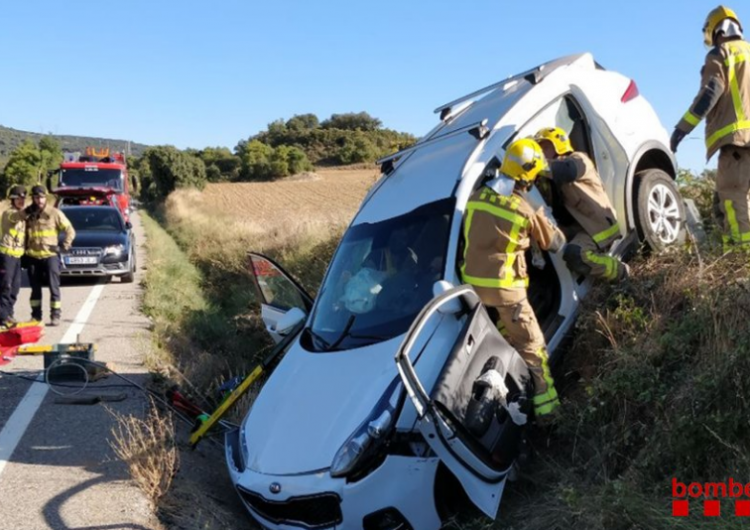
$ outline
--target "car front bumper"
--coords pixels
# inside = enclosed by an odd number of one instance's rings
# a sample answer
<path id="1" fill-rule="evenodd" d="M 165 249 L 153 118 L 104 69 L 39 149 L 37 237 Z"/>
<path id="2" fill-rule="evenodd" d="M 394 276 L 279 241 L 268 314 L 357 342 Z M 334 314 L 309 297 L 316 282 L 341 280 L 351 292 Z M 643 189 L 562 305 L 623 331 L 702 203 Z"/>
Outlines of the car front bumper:
<path id="1" fill-rule="evenodd" d="M 60 274 L 64 276 L 119 276 L 124 275 L 130 272 L 130 263 L 127 255 L 125 258 L 110 256 L 85 256 L 97 261 L 90 263 L 69 263 L 68 259 L 78 257 L 74 256 L 62 255 L 61 260 Z"/>
<path id="2" fill-rule="evenodd" d="M 225 449 L 228 469 L 233 483 L 243 503 L 252 515 L 262 526 L 275 530 L 323 529 L 332 528 L 341 529 L 410 528 L 417 530 L 439 529 L 441 522 L 435 505 L 434 484 L 439 460 L 435 458 L 423 458 L 388 455 L 380 466 L 358 481 L 348 483 L 345 479 L 332 477 L 327 469 L 300 475 L 269 475 L 245 469 L 239 445 L 239 430 L 226 434 Z M 384 526 L 385 521 L 393 521 L 393 524 Z"/>

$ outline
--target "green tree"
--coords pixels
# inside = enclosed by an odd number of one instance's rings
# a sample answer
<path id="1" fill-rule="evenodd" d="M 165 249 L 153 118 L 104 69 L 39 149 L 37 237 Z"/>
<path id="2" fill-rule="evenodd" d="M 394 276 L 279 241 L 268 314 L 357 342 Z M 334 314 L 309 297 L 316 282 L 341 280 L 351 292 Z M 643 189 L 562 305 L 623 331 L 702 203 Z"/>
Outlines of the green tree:
<path id="1" fill-rule="evenodd" d="M 271 177 L 271 158 L 275 150 L 270 146 L 257 140 L 250 140 L 242 149 L 240 154 L 241 162 L 241 180 L 248 181 L 265 179 Z"/>
<path id="2" fill-rule="evenodd" d="M 301 131 L 319 128 L 320 124 L 318 117 L 314 114 L 308 112 L 307 114 L 295 115 L 286 122 L 286 128 L 290 130 L 299 132 Z"/>
<path id="3" fill-rule="evenodd" d="M 15 149 L 11 153 L 7 164 L 4 169 L 2 181 L 3 193 L 5 194 L 10 187 L 17 184 L 21 184 L 27 186 L 31 186 L 40 182 L 40 167 L 42 160 L 41 152 L 36 144 L 30 139 L 26 139 Z"/>
<path id="4" fill-rule="evenodd" d="M 288 148 L 287 156 L 289 171 L 291 175 L 313 170 L 313 165 L 305 154 L 305 152 L 297 147 L 292 146 Z"/>
<path id="5" fill-rule="evenodd" d="M 274 149 L 269 159 L 269 177 L 276 178 L 284 177 L 289 175 L 289 164 L 288 160 L 290 147 L 281 145 Z"/>
<path id="6" fill-rule="evenodd" d="M 330 129 L 354 130 L 369 131 L 374 131 L 378 129 L 382 126 L 382 121 L 371 116 L 366 112 L 360 112 L 358 113 L 353 113 L 333 114 L 329 119 L 322 122 L 320 127 Z"/>
<path id="7" fill-rule="evenodd" d="M 179 150 L 172 146 L 156 146 L 147 148 L 140 161 L 139 165 L 142 188 L 141 194 L 144 199 L 157 201 L 162 200 L 175 189 L 180 188 L 193 187 L 199 189 L 204 189 L 206 182 L 206 167 L 202 160 L 195 156 Z"/>
<path id="8" fill-rule="evenodd" d="M 342 164 L 350 164 L 368 162 L 372 162 L 377 159 L 378 153 L 376 146 L 368 137 L 360 133 L 355 135 L 347 136 L 344 141 L 337 154 L 338 161 Z"/>

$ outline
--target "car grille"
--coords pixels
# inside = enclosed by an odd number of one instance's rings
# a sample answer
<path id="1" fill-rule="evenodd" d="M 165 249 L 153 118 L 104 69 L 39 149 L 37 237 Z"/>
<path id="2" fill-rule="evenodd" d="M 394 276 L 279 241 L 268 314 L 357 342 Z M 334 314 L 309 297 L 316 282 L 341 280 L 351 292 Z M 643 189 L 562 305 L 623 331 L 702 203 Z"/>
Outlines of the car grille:
<path id="1" fill-rule="evenodd" d="M 336 494 L 328 493 L 306 497 L 294 497 L 284 501 L 269 501 L 259 495 L 238 487 L 238 491 L 243 500 L 260 516 L 276 524 L 286 524 L 300 526 L 311 529 L 328 527 L 342 523 L 342 515 L 339 498 Z"/>
<path id="2" fill-rule="evenodd" d="M 74 256 L 98 256 L 102 254 L 102 248 L 71 248 L 67 253 L 67 255 Z"/>

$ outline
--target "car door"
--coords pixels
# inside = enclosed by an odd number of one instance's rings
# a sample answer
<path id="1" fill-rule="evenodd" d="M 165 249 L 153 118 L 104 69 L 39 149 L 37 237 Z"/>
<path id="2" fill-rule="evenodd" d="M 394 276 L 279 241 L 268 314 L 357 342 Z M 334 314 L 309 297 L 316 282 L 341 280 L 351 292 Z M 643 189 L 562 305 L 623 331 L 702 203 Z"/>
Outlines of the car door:
<path id="1" fill-rule="evenodd" d="M 278 329 L 283 317 L 295 309 L 308 315 L 314 301 L 301 286 L 273 260 L 261 254 L 250 252 L 248 256 L 248 268 L 252 275 L 256 289 L 256 294 L 261 305 L 261 315 L 267 330 L 277 344 L 284 336 Z"/>
<path id="2" fill-rule="evenodd" d="M 428 445 L 460 482 L 475 505 L 490 517 L 496 517 L 505 484 L 519 450 L 530 406 L 529 393 L 529 372 L 523 359 L 502 337 L 471 286 L 460 286 L 447 291 L 433 299 L 414 321 L 396 355 L 396 362 L 401 379 L 417 412 L 417 427 Z M 462 322 L 461 331 L 433 387 L 428 391 L 419 379 L 413 363 L 435 362 L 435 356 L 413 351 L 428 321 L 436 312 L 451 314 Z"/>

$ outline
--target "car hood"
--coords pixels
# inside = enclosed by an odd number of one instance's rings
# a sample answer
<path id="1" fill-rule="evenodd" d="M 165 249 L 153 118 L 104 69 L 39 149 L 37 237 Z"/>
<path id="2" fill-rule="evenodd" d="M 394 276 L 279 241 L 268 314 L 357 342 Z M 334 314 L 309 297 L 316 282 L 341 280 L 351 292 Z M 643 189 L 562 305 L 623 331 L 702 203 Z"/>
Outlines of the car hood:
<path id="1" fill-rule="evenodd" d="M 94 231 L 76 231 L 75 238 L 73 244 L 73 248 L 79 248 L 102 247 L 120 244 L 127 246 L 128 242 L 127 234 L 122 232 Z"/>
<path id="2" fill-rule="evenodd" d="M 398 337 L 384 342 L 354 350 L 320 353 L 311 353 L 304 350 L 297 340 L 264 387 L 243 424 L 248 450 L 246 467 L 258 473 L 281 475 L 299 474 L 329 468 L 337 451 L 374 408 L 390 383 L 399 375 L 393 357 L 403 337 Z"/>

